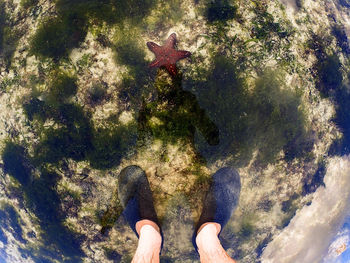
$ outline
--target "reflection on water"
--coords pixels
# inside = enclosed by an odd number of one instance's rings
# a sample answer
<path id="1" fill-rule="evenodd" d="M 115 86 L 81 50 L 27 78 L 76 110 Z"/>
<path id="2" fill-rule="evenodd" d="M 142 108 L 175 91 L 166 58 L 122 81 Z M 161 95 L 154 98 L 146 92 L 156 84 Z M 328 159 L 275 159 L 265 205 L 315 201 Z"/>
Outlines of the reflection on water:
<path id="1" fill-rule="evenodd" d="M 41 236 L 43 244 L 38 246 L 29 245 L 25 248 L 19 249 L 24 257 L 30 256 L 34 256 L 36 262 L 51 262 L 50 257 L 62 261 L 64 257 L 68 257 L 65 262 L 80 262 L 80 259 L 84 254 L 80 247 L 83 236 L 77 234 L 70 231 L 67 227 L 62 224 L 66 216 L 60 207 L 60 198 L 55 189 L 59 176 L 55 173 L 44 170 L 42 172 L 40 178 L 33 178 L 32 172 L 29 159 L 26 155 L 24 148 L 13 143 L 8 143 L 3 153 L 4 167 L 5 171 L 18 180 L 21 185 L 21 191 L 25 197 L 27 206 L 35 215 L 38 219 L 42 231 Z M 6 224 L 10 225 L 15 233 L 14 235 L 19 240 L 23 240 L 22 235 L 22 230 L 15 211 L 12 207 L 8 206 L 0 213 L 0 221 Z M 6 220 L 1 216 L 1 213 L 6 213 L 8 217 Z M 57 249 L 60 253 L 56 253 Z"/>
<path id="2" fill-rule="evenodd" d="M 26 244 L 28 242 L 24 239 L 23 232 L 21 225 L 21 221 L 19 216 L 14 207 L 8 204 L 5 204 L 1 206 L 0 215 L 0 222 L 1 226 L 12 234 L 14 238 L 22 243 Z M 0 241 L 3 242 L 6 246 L 8 240 L 6 236 L 2 230 L 0 228 Z"/>

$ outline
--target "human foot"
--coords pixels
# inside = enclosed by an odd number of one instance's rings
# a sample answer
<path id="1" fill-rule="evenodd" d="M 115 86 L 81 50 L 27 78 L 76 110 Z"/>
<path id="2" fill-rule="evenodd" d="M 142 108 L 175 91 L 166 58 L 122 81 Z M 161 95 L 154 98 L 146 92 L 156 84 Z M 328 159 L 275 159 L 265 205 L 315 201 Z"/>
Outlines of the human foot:
<path id="1" fill-rule="evenodd" d="M 219 240 L 218 235 L 222 229 L 219 223 L 209 222 L 204 224 L 200 227 L 199 231 L 196 237 L 196 242 L 200 256 L 201 263 L 236 263 L 227 253 L 222 246 Z"/>
<path id="2" fill-rule="evenodd" d="M 159 231 L 159 227 L 153 222 L 148 220 L 144 220 L 137 222 L 136 227 L 139 237 L 138 246 L 133 258 L 132 263 L 159 263 L 159 254 L 161 248 L 162 238 Z"/>

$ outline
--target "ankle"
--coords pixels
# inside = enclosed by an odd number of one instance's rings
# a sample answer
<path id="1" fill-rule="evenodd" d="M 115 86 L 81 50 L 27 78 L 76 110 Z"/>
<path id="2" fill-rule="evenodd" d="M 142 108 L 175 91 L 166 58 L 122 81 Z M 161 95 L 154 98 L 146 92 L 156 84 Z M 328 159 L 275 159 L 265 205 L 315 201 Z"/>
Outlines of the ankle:
<path id="1" fill-rule="evenodd" d="M 135 253 L 132 261 L 133 263 L 138 262 L 159 262 L 159 252 L 160 254 L 162 238 L 160 234 L 155 228 L 150 225 L 146 224 L 146 225 L 142 226 L 139 232 L 139 235 L 138 246 Z"/>
<path id="2" fill-rule="evenodd" d="M 196 237 L 196 243 L 198 247 L 199 250 L 209 250 L 215 247 L 220 246 L 221 246 L 220 242 L 218 238 L 218 234 L 220 233 L 221 228 L 220 224 L 213 222 L 208 222 L 204 224 L 199 228 L 198 233 Z"/>
<path id="3" fill-rule="evenodd" d="M 206 229 L 205 231 L 209 231 L 210 228 L 211 231 L 209 232 L 213 232 L 214 230 L 214 226 L 215 228 L 216 235 L 218 235 L 220 233 L 221 229 L 221 225 L 219 223 L 213 222 L 207 222 L 203 224 L 199 227 L 199 228 L 197 232 L 197 236 L 200 233 L 203 228 L 207 228 Z"/>
<path id="4" fill-rule="evenodd" d="M 135 226 L 137 232 L 140 237 L 140 232 L 142 227 L 146 225 L 148 225 L 152 227 L 159 233 L 160 233 L 160 229 L 158 225 L 154 222 L 150 220 L 146 219 L 145 219 L 138 221 Z"/>
<path id="5" fill-rule="evenodd" d="M 153 227 L 149 225 L 144 225 L 140 230 L 138 245 L 138 249 L 145 250 L 145 251 L 150 250 L 156 250 L 160 251 L 161 246 L 162 238 L 159 232 Z"/>

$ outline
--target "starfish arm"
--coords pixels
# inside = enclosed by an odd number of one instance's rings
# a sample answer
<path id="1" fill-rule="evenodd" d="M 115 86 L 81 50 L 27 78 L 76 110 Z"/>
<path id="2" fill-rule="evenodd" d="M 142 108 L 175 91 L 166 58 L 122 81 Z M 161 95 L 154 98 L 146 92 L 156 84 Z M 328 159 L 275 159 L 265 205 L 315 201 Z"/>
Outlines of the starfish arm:
<path id="1" fill-rule="evenodd" d="M 182 59 L 188 57 L 192 56 L 191 55 L 191 52 L 183 50 L 177 50 L 176 53 L 176 57 L 177 55 L 178 59 Z"/>
<path id="2" fill-rule="evenodd" d="M 151 67 L 159 67 L 160 65 L 160 60 L 156 59 L 150 63 L 149 66 L 149 67 L 153 68 Z"/>
<path id="3" fill-rule="evenodd" d="M 169 64 L 165 65 L 165 66 L 167 70 L 172 76 L 176 76 L 177 72 L 177 69 L 175 64 Z"/>
<path id="4" fill-rule="evenodd" d="M 172 33 L 168 38 L 166 41 L 165 45 L 164 46 L 168 48 L 174 48 L 176 43 L 176 34 L 174 33 Z"/>
<path id="5" fill-rule="evenodd" d="M 147 42 L 147 46 L 151 52 L 152 51 L 153 53 L 157 53 L 159 50 L 160 46 L 153 42 Z"/>

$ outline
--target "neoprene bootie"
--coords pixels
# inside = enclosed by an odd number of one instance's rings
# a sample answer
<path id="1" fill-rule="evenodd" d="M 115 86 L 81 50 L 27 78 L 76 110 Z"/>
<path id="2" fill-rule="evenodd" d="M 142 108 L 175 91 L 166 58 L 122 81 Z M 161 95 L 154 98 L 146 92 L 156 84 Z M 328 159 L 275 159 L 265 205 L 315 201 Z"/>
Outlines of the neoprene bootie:
<path id="1" fill-rule="evenodd" d="M 128 223 L 139 239 L 139 236 L 136 230 L 136 223 L 141 220 L 147 219 L 152 221 L 157 224 L 160 229 L 160 225 L 154 208 L 152 194 L 147 177 L 144 171 L 138 166 L 134 165 L 125 168 L 121 171 L 118 177 L 118 196 L 124 208 L 123 214 Z M 163 241 L 162 230 L 160 232 Z"/>
<path id="2" fill-rule="evenodd" d="M 232 167 L 226 167 L 218 170 L 212 177 L 212 183 L 204 199 L 202 212 L 198 222 L 195 229 L 192 239 L 193 246 L 198 250 L 196 242 L 196 238 L 199 229 L 204 223 L 211 222 L 219 223 L 221 227 L 220 233 L 218 235 L 219 237 L 222 230 L 229 220 L 234 211 L 237 206 L 240 194 L 241 185 L 239 173 Z"/>

